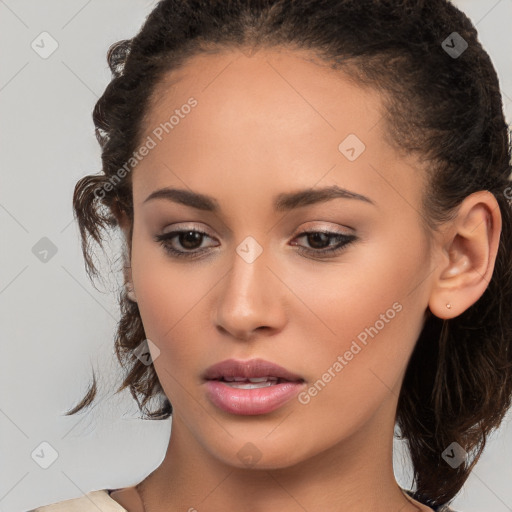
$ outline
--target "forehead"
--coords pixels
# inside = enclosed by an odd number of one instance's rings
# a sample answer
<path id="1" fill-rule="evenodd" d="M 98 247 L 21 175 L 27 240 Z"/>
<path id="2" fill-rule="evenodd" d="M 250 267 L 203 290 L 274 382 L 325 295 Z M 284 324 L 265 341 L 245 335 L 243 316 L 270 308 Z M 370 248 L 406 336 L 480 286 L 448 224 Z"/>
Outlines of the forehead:
<path id="1" fill-rule="evenodd" d="M 134 172 L 134 202 L 140 202 L 157 187 L 176 185 L 202 191 L 223 188 L 235 183 L 239 190 L 288 189 L 298 186 L 314 186 L 322 180 L 322 185 L 336 184 L 350 185 L 362 194 L 376 194 L 389 187 L 381 174 L 410 186 L 404 179 L 418 180 L 411 168 L 412 161 L 398 156 L 387 140 L 382 96 L 378 91 L 360 86 L 341 72 L 319 63 L 307 52 L 283 50 L 261 50 L 252 55 L 237 50 L 194 56 L 177 70 L 169 73 L 156 89 L 147 117 L 143 140 L 150 136 L 156 144 Z M 400 175 L 407 169 L 408 179 Z"/>
<path id="2" fill-rule="evenodd" d="M 230 126 L 235 128 L 243 122 L 248 126 L 263 122 L 276 129 L 284 125 L 295 134 L 321 132 L 328 128 L 333 132 L 349 128 L 361 135 L 373 128 L 380 120 L 383 114 L 380 93 L 372 89 L 365 88 L 351 80 L 349 76 L 322 63 L 311 54 L 304 51 L 267 49 L 249 55 L 241 51 L 227 51 L 211 54 L 200 54 L 189 59 L 179 68 L 166 74 L 164 79 L 156 87 L 146 119 L 146 133 L 166 119 L 192 96 L 198 100 L 199 108 L 193 110 L 195 114 L 187 124 L 191 126 L 194 122 L 194 118 L 201 117 L 199 125 L 211 132 L 228 133 Z M 174 135 L 183 130 L 172 129 Z M 203 121 L 209 121 L 208 126 L 204 125 Z M 194 124 L 194 129 L 201 127 Z"/>

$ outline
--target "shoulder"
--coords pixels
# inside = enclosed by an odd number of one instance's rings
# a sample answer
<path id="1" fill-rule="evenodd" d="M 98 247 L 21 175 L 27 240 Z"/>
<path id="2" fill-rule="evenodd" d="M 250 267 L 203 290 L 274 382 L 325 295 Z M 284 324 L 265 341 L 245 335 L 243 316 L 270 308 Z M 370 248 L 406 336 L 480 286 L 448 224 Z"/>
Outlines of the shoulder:
<path id="1" fill-rule="evenodd" d="M 407 489 L 403 488 L 401 490 L 407 495 L 416 500 L 420 503 L 426 505 L 423 500 L 421 496 L 417 495 L 417 493 Z M 431 509 L 435 512 L 459 512 L 446 505 L 442 505 Z M 458 511 L 461 512 L 463 511 Z"/>
<path id="2" fill-rule="evenodd" d="M 26 512 L 98 512 L 99 509 L 103 512 L 128 512 L 122 506 L 109 496 L 108 491 L 105 489 L 92 491 L 81 497 L 76 498 L 55 503 L 39 507 Z"/>
<path id="3" fill-rule="evenodd" d="M 450 505 L 441 505 L 434 509 L 435 512 L 463 512 L 461 511 L 457 511 L 449 506 Z"/>

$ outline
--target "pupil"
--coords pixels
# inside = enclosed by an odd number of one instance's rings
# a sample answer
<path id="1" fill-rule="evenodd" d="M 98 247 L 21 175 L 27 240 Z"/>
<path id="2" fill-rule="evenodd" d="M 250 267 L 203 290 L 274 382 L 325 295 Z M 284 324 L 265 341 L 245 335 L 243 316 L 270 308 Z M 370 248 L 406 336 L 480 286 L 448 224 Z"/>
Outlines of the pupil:
<path id="1" fill-rule="evenodd" d="M 328 245 L 329 240 L 327 235 L 323 233 L 314 233 L 308 235 L 308 242 L 312 247 L 317 248 L 322 248 Z M 324 242 L 327 242 L 327 244 L 322 244 L 321 239 L 322 241 L 322 237 L 324 238 Z M 318 246 L 317 242 L 319 241 L 320 238 L 320 246 Z"/>
<path id="2" fill-rule="evenodd" d="M 194 231 L 188 231 L 190 232 L 183 233 L 179 235 L 181 245 L 188 249 L 192 249 L 196 248 L 197 242 L 199 240 L 199 247 L 201 244 L 201 240 L 202 234 Z"/>

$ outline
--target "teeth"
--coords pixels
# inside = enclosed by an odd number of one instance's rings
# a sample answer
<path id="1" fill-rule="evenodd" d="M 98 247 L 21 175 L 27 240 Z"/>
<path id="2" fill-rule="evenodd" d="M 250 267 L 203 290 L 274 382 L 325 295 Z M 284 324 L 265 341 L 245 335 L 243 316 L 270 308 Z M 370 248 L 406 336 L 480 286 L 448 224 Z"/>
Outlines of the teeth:
<path id="1" fill-rule="evenodd" d="M 234 377 L 229 377 L 225 376 L 221 378 L 227 382 L 246 382 L 248 381 L 252 383 L 260 383 L 269 381 L 276 382 L 277 382 L 278 378 L 276 377 L 262 377 L 256 378 Z"/>
<path id="2" fill-rule="evenodd" d="M 255 389 L 267 387 L 272 386 L 277 384 L 277 380 L 268 380 L 266 378 L 263 382 L 259 382 L 255 383 L 251 382 L 226 382 L 227 385 L 234 388 L 243 389 Z"/>
<path id="3" fill-rule="evenodd" d="M 277 377 L 261 377 L 259 378 L 249 378 L 248 380 L 253 383 L 259 383 L 269 381 L 276 381 L 278 380 Z"/>
<path id="4" fill-rule="evenodd" d="M 255 389 L 267 387 L 274 385 L 276 385 L 278 381 L 278 377 L 261 377 L 255 378 L 233 377 L 223 377 L 224 382 L 229 386 L 234 388 L 243 389 Z"/>

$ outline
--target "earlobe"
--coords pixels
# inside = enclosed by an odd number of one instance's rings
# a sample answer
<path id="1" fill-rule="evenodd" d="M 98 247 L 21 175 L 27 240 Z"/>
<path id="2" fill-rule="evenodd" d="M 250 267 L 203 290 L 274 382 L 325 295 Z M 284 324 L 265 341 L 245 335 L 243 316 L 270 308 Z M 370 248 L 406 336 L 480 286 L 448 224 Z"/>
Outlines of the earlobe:
<path id="1" fill-rule="evenodd" d="M 476 302 L 484 293 L 491 279 L 494 268 L 501 230 L 501 215 L 499 206 L 493 194 L 488 191 L 478 191 L 467 197 L 460 206 L 457 216 L 451 221 L 442 238 L 442 247 L 440 251 L 428 306 L 431 312 L 439 318 L 448 319 L 458 316 Z"/>
<path id="2" fill-rule="evenodd" d="M 132 275 L 132 269 L 129 262 L 126 263 L 123 270 L 124 276 L 124 285 L 126 294 L 129 299 L 133 302 L 137 302 L 136 296 L 133 284 Z M 125 261 L 127 257 L 125 253 Z"/>
<path id="3" fill-rule="evenodd" d="M 136 296 L 135 293 L 132 282 L 126 282 L 125 284 L 126 294 L 129 299 L 133 302 L 137 302 Z"/>

